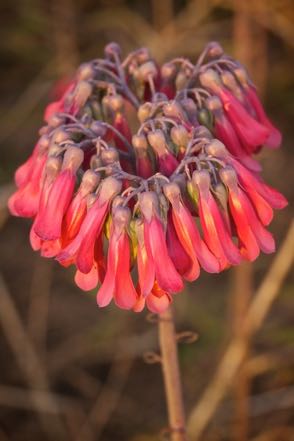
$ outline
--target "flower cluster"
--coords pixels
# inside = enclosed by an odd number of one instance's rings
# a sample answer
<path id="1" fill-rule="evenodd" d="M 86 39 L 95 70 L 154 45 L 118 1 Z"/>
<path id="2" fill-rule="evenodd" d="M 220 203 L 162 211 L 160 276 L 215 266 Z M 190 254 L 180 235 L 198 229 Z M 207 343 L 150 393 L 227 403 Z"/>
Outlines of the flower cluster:
<path id="1" fill-rule="evenodd" d="M 130 53 L 123 61 L 119 45 L 112 43 L 105 47 L 105 57 L 82 64 L 61 98 L 47 107 L 44 116 L 46 125 L 40 129 L 40 137 L 30 157 L 15 173 L 16 191 L 8 201 L 12 215 L 33 218 L 30 236 L 31 247 L 45 257 L 54 257 L 63 266 L 76 265 L 75 283 L 83 290 L 93 290 L 98 284 L 97 304 L 105 307 L 113 299 L 120 308 L 141 311 L 145 305 L 153 312 L 160 312 L 168 307 L 174 293 L 182 291 L 184 282 L 198 279 L 201 268 L 210 273 L 217 273 L 244 260 L 254 261 L 261 251 L 271 253 L 275 248 L 273 237 L 266 228 L 272 220 L 273 210 L 282 208 L 288 203 L 281 194 L 264 183 L 260 176 L 260 164 L 251 156 L 263 146 L 275 148 L 281 144 L 281 135 L 266 116 L 255 90 L 245 70 L 240 64 L 224 54 L 219 44 L 209 43 L 194 64 L 183 58 L 177 58 L 159 67 L 145 48 Z"/>

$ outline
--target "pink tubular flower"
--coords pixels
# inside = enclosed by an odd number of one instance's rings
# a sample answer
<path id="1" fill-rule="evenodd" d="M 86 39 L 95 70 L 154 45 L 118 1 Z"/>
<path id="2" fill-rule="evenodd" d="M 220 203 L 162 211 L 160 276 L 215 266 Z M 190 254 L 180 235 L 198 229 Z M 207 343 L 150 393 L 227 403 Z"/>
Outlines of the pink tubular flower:
<path id="1" fill-rule="evenodd" d="M 159 212 L 158 201 L 155 192 L 146 192 L 141 195 L 139 201 L 144 220 L 144 240 L 148 257 L 154 264 L 155 277 L 161 289 L 168 292 L 180 292 L 183 288 L 183 283 L 180 276 L 176 270 L 167 250 L 165 235 L 162 223 L 159 218 Z"/>
<path id="2" fill-rule="evenodd" d="M 103 237 L 101 233 L 100 235 L 96 240 L 94 247 L 94 260 L 93 265 L 89 273 L 84 273 L 79 270 L 76 271 L 75 278 L 75 282 L 82 290 L 87 291 L 91 290 L 95 288 L 99 282 L 102 283 L 104 279 L 105 275 L 105 264 L 103 250 Z"/>
<path id="3" fill-rule="evenodd" d="M 264 126 L 268 128 L 270 133 L 266 141 L 267 147 L 272 148 L 278 148 L 281 144 L 282 140 L 282 136 L 279 130 L 275 127 L 273 125 L 266 115 L 254 88 L 252 86 L 248 86 L 245 90 L 246 96 L 248 100 L 254 109 L 259 120 Z"/>
<path id="4" fill-rule="evenodd" d="M 281 193 L 264 183 L 260 178 L 255 176 L 251 173 L 237 161 L 233 158 L 228 158 L 228 162 L 233 166 L 237 173 L 239 178 L 242 185 L 249 193 L 251 189 L 259 193 L 260 196 L 270 204 L 272 208 L 278 209 L 282 209 L 288 205 L 288 201 L 286 199 Z"/>
<path id="5" fill-rule="evenodd" d="M 164 188 L 164 192 L 167 198 L 170 202 L 172 206 L 172 218 L 177 235 L 182 246 L 192 261 L 192 267 L 184 274 L 184 278 L 189 281 L 192 281 L 198 278 L 200 273 L 199 262 L 204 269 L 208 272 L 215 273 L 220 271 L 220 267 L 218 262 L 214 255 L 209 250 L 206 245 L 202 240 L 192 216 L 181 200 L 179 187 L 175 184 L 167 184 Z"/>
<path id="6" fill-rule="evenodd" d="M 84 173 L 80 187 L 75 196 L 72 200 L 67 210 L 63 220 L 62 227 L 62 241 L 64 246 L 71 242 L 75 237 L 78 233 L 81 225 L 86 215 L 87 211 L 87 196 L 94 191 L 97 186 L 99 182 L 99 175 L 92 170 L 88 170 Z"/>
<path id="7" fill-rule="evenodd" d="M 47 106 L 44 113 L 44 120 L 48 122 L 52 116 L 56 114 L 56 113 L 63 112 L 69 110 L 65 108 L 67 95 L 72 92 L 75 86 L 75 82 L 71 82 L 68 86 L 60 99 L 49 104 Z"/>
<path id="8" fill-rule="evenodd" d="M 220 176 L 222 180 L 227 187 L 229 192 L 229 203 L 231 211 L 240 241 L 241 241 L 244 255 L 250 261 L 255 260 L 259 253 L 259 248 L 266 253 L 274 252 L 275 248 L 275 244 L 271 234 L 265 229 L 257 217 L 255 212 L 251 204 L 243 190 L 238 185 L 237 176 L 233 168 L 229 167 L 226 167 L 220 170 Z"/>
<path id="9" fill-rule="evenodd" d="M 146 303 L 147 308 L 153 313 L 159 314 L 165 311 L 169 306 L 172 301 L 172 297 L 169 293 L 162 290 L 159 286 L 156 279 L 152 288 L 152 289 L 146 297 L 143 296 L 140 290 L 140 287 L 137 288 L 138 294 L 137 300 L 133 308 L 133 312 L 141 312 L 144 308 Z"/>
<path id="10" fill-rule="evenodd" d="M 27 217 L 33 217 L 37 214 L 40 194 L 41 184 L 41 180 L 45 163 L 46 163 L 47 155 L 45 154 L 38 154 L 34 162 L 33 170 L 29 180 L 21 187 L 9 198 L 8 205 L 9 209 L 12 214 L 16 216 Z"/>
<path id="11" fill-rule="evenodd" d="M 167 235 L 166 237 L 168 252 L 173 262 L 176 269 L 181 276 L 185 277 L 185 274 L 187 274 L 192 266 L 192 262 L 190 258 L 183 247 L 178 237 L 173 223 L 172 216 L 172 212 L 170 209 L 168 214 L 167 229 Z"/>
<path id="12" fill-rule="evenodd" d="M 134 307 L 137 301 L 137 293 L 133 284 L 130 273 L 130 245 L 127 230 L 130 220 L 131 214 L 129 209 L 125 207 L 117 207 L 113 214 L 113 219 L 110 237 L 106 274 L 102 285 L 97 294 L 97 302 L 100 307 L 108 306 L 113 297 L 116 304 L 123 309 L 130 309 Z"/>
<path id="13" fill-rule="evenodd" d="M 150 144 L 154 150 L 158 159 L 159 171 L 166 176 L 170 176 L 175 170 L 179 164 L 178 160 L 175 157 L 168 149 L 164 137 L 163 133 L 159 130 L 152 131 L 148 135 L 148 140 Z"/>
<path id="14" fill-rule="evenodd" d="M 111 201 L 121 190 L 121 182 L 112 177 L 108 177 L 102 182 L 97 200 L 93 204 L 88 211 L 81 225 L 79 232 L 72 242 L 57 256 L 57 260 L 61 263 L 69 261 L 75 261 L 78 268 L 81 272 L 86 273 L 90 272 L 92 268 L 94 260 L 94 249 L 96 238 L 100 235 Z"/>
<path id="15" fill-rule="evenodd" d="M 264 110 L 263 106 L 258 97 L 255 87 L 251 84 L 246 72 L 245 69 L 239 66 L 234 69 L 234 73 L 242 86 L 243 86 L 244 95 L 247 101 L 253 110 L 257 118 L 262 124 L 268 128 L 270 133 L 268 138 L 266 141 L 266 146 L 270 148 L 278 148 L 282 141 L 282 136 L 280 132 L 273 124 L 269 119 L 266 114 Z"/>
<path id="16" fill-rule="evenodd" d="M 222 105 L 218 97 L 211 97 L 206 101 L 208 107 L 212 112 L 215 118 L 214 123 L 214 129 L 216 137 L 224 143 L 231 154 L 239 160 L 240 162 L 253 171 L 261 171 L 261 166 L 257 161 L 250 157 L 247 151 L 243 147 L 232 125 L 223 112 Z"/>
<path id="17" fill-rule="evenodd" d="M 134 135 L 132 139 L 132 143 L 135 150 L 136 160 L 136 167 L 138 175 L 144 178 L 144 179 L 148 179 L 151 175 L 152 177 L 153 171 L 151 161 L 148 154 L 148 144 L 146 139 L 144 135 L 140 134 L 142 135 Z"/>
<path id="18" fill-rule="evenodd" d="M 154 283 L 155 275 L 155 267 L 153 259 L 150 259 L 147 253 L 144 237 L 144 225 L 141 220 L 137 220 L 135 228 L 136 228 L 136 234 L 138 243 L 137 248 L 137 261 L 140 292 L 145 298 L 150 292 Z"/>
<path id="19" fill-rule="evenodd" d="M 200 75 L 201 84 L 211 89 L 221 100 L 225 111 L 230 121 L 237 133 L 244 146 L 248 146 L 249 152 L 253 152 L 268 139 L 270 133 L 269 129 L 254 119 L 246 110 L 234 95 L 229 90 L 222 86 L 219 78 L 216 72 L 210 69 Z"/>
<path id="20" fill-rule="evenodd" d="M 239 265 L 242 259 L 238 249 L 233 242 L 227 230 L 221 214 L 213 197 L 210 192 L 210 185 L 211 185 L 209 173 L 206 169 L 201 171 L 195 171 L 193 174 L 193 183 L 197 186 L 199 193 L 199 214 L 205 241 L 212 253 L 215 255 L 219 262 L 221 271 L 231 265 Z"/>
<path id="21" fill-rule="evenodd" d="M 83 160 L 83 151 L 74 147 L 70 147 L 65 153 L 63 161 L 62 170 L 53 183 L 47 198 L 46 204 L 44 204 L 38 214 L 38 220 L 36 223 L 34 228 L 37 235 L 44 240 L 53 240 L 61 238 L 62 228 L 62 223 L 63 217 L 70 203 L 74 190 L 76 179 L 75 175 Z"/>

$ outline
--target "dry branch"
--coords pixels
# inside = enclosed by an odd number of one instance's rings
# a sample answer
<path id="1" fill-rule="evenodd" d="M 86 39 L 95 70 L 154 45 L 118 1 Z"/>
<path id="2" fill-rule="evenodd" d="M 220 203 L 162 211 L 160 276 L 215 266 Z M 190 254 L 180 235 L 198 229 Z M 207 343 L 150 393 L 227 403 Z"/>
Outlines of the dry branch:
<path id="1" fill-rule="evenodd" d="M 191 411 L 188 423 L 188 431 L 194 441 L 198 440 L 204 431 L 221 401 L 231 385 L 243 360 L 246 349 L 246 343 L 243 339 L 235 337 L 229 345 L 217 369 L 215 374 L 196 407 Z M 257 291 L 244 320 L 244 331 L 249 336 L 253 336 L 256 331 L 260 328 L 273 302 L 277 296 L 282 283 L 288 272 L 293 262 L 294 236 L 294 222 L 292 222 L 287 235 L 274 261 L 260 287 Z"/>

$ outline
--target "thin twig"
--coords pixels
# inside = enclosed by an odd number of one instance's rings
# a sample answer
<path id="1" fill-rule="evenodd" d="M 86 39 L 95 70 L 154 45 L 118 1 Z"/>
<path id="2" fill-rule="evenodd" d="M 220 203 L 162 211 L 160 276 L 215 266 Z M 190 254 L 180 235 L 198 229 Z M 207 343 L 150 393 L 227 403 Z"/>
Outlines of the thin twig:
<path id="1" fill-rule="evenodd" d="M 214 376 L 199 402 L 190 414 L 188 422 L 188 433 L 190 433 L 193 440 L 198 440 L 203 433 L 208 424 L 235 377 L 242 362 L 247 347 L 243 339 L 238 338 L 234 338 L 226 350 Z M 244 332 L 251 336 L 260 328 L 273 302 L 277 296 L 283 281 L 287 274 L 293 262 L 294 236 L 294 222 L 292 222 L 287 235 L 270 269 L 254 297 L 244 321 Z"/>
<path id="2" fill-rule="evenodd" d="M 133 364 L 134 359 L 128 359 L 123 362 L 115 360 L 114 361 L 111 367 L 106 381 L 98 395 L 98 396 L 87 417 L 77 435 L 76 441 L 88 441 L 87 434 L 85 429 L 92 426 L 95 434 L 95 441 L 99 440 L 103 430 L 110 419 L 112 414 L 116 407 L 121 395 L 124 386 L 129 376 L 130 371 Z"/>
<path id="3" fill-rule="evenodd" d="M 30 388 L 34 389 L 49 390 L 49 382 L 46 375 L 46 371 L 39 358 L 24 327 L 1 274 L 0 275 L 0 322 L 7 340 L 10 345 L 20 369 L 22 372 Z M 38 401 L 32 396 L 33 403 L 38 414 L 40 422 L 48 439 L 52 440 L 61 439 L 65 439 L 65 429 L 62 423 L 59 419 L 55 419 L 55 424 L 52 424 L 40 411 Z M 52 396 L 47 394 L 47 405 L 55 409 L 58 414 L 58 403 L 56 403 Z"/>
<path id="4" fill-rule="evenodd" d="M 172 441 L 186 441 L 186 430 L 184 409 L 181 380 L 179 366 L 177 344 L 172 308 L 171 307 L 167 310 L 159 315 L 159 338 L 161 353 L 161 361 L 164 380 L 167 403 L 169 423 L 170 427 L 169 428 Z"/>

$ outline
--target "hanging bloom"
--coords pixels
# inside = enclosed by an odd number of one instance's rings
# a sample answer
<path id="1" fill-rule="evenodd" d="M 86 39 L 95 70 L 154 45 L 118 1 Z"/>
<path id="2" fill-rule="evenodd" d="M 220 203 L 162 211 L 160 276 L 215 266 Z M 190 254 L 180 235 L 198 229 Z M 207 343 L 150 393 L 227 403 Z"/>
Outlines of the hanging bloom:
<path id="1" fill-rule="evenodd" d="M 261 251 L 271 253 L 275 248 L 274 238 L 266 228 L 272 220 L 274 209 L 284 208 L 288 202 L 280 193 L 263 182 L 259 163 L 252 157 L 264 144 L 274 149 L 281 143 L 281 135 L 267 117 L 251 83 L 241 66 L 225 55 L 218 43 L 212 43 L 205 48 L 195 65 L 185 59 L 171 60 L 160 68 L 152 59 L 147 48 L 134 51 L 122 62 L 119 45 L 112 43 L 105 48 L 105 60 L 99 59 L 82 64 L 61 98 L 47 107 L 44 117 L 46 124 L 40 131 L 40 138 L 29 158 L 15 173 L 16 191 L 9 199 L 8 205 L 12 215 L 32 218 L 30 245 L 44 257 L 53 257 L 64 267 L 75 265 L 75 284 L 84 291 L 97 290 L 97 304 L 103 308 L 113 300 L 119 308 L 141 312 L 145 307 L 154 313 L 162 313 L 184 287 L 184 281 L 194 281 L 199 277 L 201 268 L 208 273 L 217 273 L 245 260 L 254 261 Z M 139 127 L 136 133 L 132 133 L 134 111 L 133 106 L 137 112 Z"/>
<path id="2" fill-rule="evenodd" d="M 215 256 L 219 262 L 221 271 L 231 265 L 236 265 L 241 263 L 241 256 L 237 248 L 233 242 L 230 236 L 217 205 L 210 191 L 211 185 L 211 180 L 208 170 L 194 171 L 193 180 L 199 192 L 199 214 L 205 241 L 211 251 Z"/>
<path id="3" fill-rule="evenodd" d="M 148 260 L 153 261 L 154 269 L 154 275 L 161 289 L 170 292 L 180 292 L 183 288 L 183 283 L 180 276 L 176 270 L 167 250 L 164 229 L 159 213 L 159 202 L 155 192 L 145 192 L 140 195 L 139 201 L 144 221 L 144 240 L 148 258 Z"/>
<path id="4" fill-rule="evenodd" d="M 96 200 L 89 209 L 81 225 L 79 232 L 72 242 L 67 246 L 63 250 L 57 257 L 57 260 L 62 263 L 69 261 L 74 261 L 81 272 L 86 273 L 90 272 L 92 268 L 94 260 L 94 250 L 96 238 L 100 235 L 108 212 L 109 206 L 112 200 L 119 192 L 121 188 L 121 182 L 111 177 L 107 177 L 101 184 L 99 195 Z"/>
<path id="5" fill-rule="evenodd" d="M 137 293 L 134 287 L 130 274 L 130 244 L 127 231 L 131 216 L 130 210 L 125 207 L 117 207 L 114 212 L 110 236 L 109 249 L 107 263 L 107 268 L 104 280 L 101 287 L 98 292 L 97 297 L 97 302 L 99 306 L 107 306 L 114 297 L 115 304 L 124 309 L 129 309 L 133 308 L 137 300 Z"/>
<path id="6" fill-rule="evenodd" d="M 200 81 L 203 86 L 207 87 L 221 99 L 225 112 L 241 140 L 244 146 L 245 146 L 249 153 L 255 152 L 258 147 L 266 142 L 269 137 L 270 133 L 269 129 L 253 118 L 233 94 L 225 87 L 221 83 L 221 81 L 217 73 L 213 69 L 209 69 L 200 75 Z"/>
<path id="7" fill-rule="evenodd" d="M 61 171 L 53 182 L 48 195 L 46 201 L 40 209 L 38 215 L 38 219 L 34 228 L 35 232 L 41 239 L 48 240 L 53 240 L 61 238 L 62 219 L 70 203 L 74 190 L 76 179 L 76 173 L 83 161 L 83 153 L 81 150 L 71 146 L 65 153 Z"/>
<path id="8" fill-rule="evenodd" d="M 259 121 L 270 130 L 270 134 L 266 142 L 267 147 L 272 148 L 276 148 L 280 146 L 282 141 L 282 136 L 280 132 L 273 124 L 267 116 L 258 96 L 255 88 L 249 80 L 245 69 L 240 66 L 234 69 L 234 73 L 240 82 L 243 87 L 244 94 L 247 100 L 250 104 L 254 111 Z"/>
<path id="9" fill-rule="evenodd" d="M 192 261 L 192 265 L 184 275 L 184 278 L 189 281 L 193 281 L 199 277 L 200 271 L 199 262 L 205 271 L 213 273 L 219 272 L 220 266 L 216 258 L 209 250 L 201 238 L 194 220 L 188 209 L 184 205 L 181 199 L 179 187 L 175 184 L 169 184 L 164 187 L 164 191 L 166 196 L 170 202 L 172 207 L 172 218 L 180 243 Z"/>

